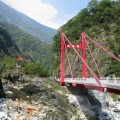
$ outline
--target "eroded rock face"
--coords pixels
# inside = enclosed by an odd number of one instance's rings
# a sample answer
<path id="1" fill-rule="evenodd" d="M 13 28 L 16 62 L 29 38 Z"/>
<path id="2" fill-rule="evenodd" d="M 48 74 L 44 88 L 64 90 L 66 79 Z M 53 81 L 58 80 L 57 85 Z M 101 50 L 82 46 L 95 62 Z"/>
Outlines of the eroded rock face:
<path id="1" fill-rule="evenodd" d="M 3 87 L 2 82 L 0 77 L 0 98 L 6 98 L 6 95 L 3 89 Z"/>
<path id="2" fill-rule="evenodd" d="M 100 120 L 120 120 L 120 101 L 115 101 L 117 100 L 114 101 L 110 94 L 108 94 L 107 99 L 107 104 L 105 108 L 103 108 L 100 116 Z"/>
<path id="3" fill-rule="evenodd" d="M 71 86 L 67 87 L 70 92 L 75 95 L 77 99 L 77 103 L 79 103 L 79 105 L 82 110 L 88 119 L 89 120 L 99 120 L 99 115 L 101 112 L 102 106 L 100 102 L 98 101 L 100 100 L 98 100 L 90 94 L 89 95 L 88 89 L 78 87 L 74 87 Z"/>

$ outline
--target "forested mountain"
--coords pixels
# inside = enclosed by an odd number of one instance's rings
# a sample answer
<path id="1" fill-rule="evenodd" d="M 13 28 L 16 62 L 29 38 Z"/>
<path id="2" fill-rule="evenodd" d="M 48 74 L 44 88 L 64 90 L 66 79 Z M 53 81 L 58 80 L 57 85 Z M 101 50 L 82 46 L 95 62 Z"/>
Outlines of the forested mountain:
<path id="1" fill-rule="evenodd" d="M 0 25 L 0 27 L 4 29 L 8 34 L 9 32 L 9 35 L 10 37 L 6 39 L 9 44 L 9 40 L 10 40 L 17 45 L 20 52 L 22 56 L 24 56 L 26 58 L 30 57 L 34 62 L 43 64 L 44 65 L 48 68 L 50 68 L 52 61 L 52 53 L 50 49 L 50 45 L 48 45 L 48 44 L 41 41 L 37 38 L 23 31 L 15 26 L 10 24 L 6 22 L 1 22 Z M 4 49 L 8 49 L 8 47 L 6 46 L 4 46 Z M 16 50 L 16 48 L 12 49 L 15 50 Z"/>
<path id="2" fill-rule="evenodd" d="M 64 31 L 66 35 L 71 41 L 73 43 L 79 43 L 81 35 L 81 32 L 84 31 L 92 38 L 98 42 L 103 46 L 120 58 L 120 4 L 119 0 L 103 0 L 99 1 L 95 0 L 91 0 L 91 1 L 87 7 L 79 12 L 77 16 L 76 16 L 70 20 L 64 25 L 60 28 L 60 29 Z M 114 76 L 112 75 L 120 76 L 120 63 L 119 63 L 112 59 L 103 52 L 96 46 L 95 46 L 90 43 L 89 43 L 92 50 L 94 56 L 97 62 L 103 76 Z M 56 48 L 60 48 L 60 34 L 59 30 L 54 38 L 53 49 L 54 51 L 55 49 L 56 57 L 55 55 L 54 66 L 57 70 L 58 69 L 57 67 L 60 62 L 60 55 L 59 53 L 60 49 L 56 49 Z M 87 62 L 89 65 L 94 71 L 96 73 L 92 59 L 91 59 L 89 54 L 87 52 L 87 57 L 88 61 Z"/>
<path id="3" fill-rule="evenodd" d="M 20 54 L 20 53 L 19 49 L 16 45 L 11 39 L 11 37 L 4 27 L 0 25 L 0 58 L 4 58 L 5 56 L 16 57 Z"/>
<path id="4" fill-rule="evenodd" d="M 20 51 L 16 44 L 12 41 L 12 39 L 10 35 L 3 26 L 0 25 L 0 76 L 2 72 L 3 72 L 9 68 L 9 69 L 14 67 L 16 63 L 15 60 L 15 59 L 19 54 L 20 56 Z"/>
<path id="5" fill-rule="evenodd" d="M 6 20 L 8 23 L 13 24 L 23 30 L 31 34 L 36 37 L 41 39 L 43 41 L 48 43 L 52 43 L 53 36 L 55 35 L 56 31 L 56 30 L 43 25 L 37 22 L 23 14 L 10 7 L 5 4 L 0 0 L 0 21 Z"/>

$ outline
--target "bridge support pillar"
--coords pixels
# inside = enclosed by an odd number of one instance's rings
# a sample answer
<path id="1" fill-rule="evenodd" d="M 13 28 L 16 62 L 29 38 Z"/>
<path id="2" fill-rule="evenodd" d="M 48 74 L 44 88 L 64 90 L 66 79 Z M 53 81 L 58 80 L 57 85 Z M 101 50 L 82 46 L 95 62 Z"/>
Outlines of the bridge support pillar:
<path id="1" fill-rule="evenodd" d="M 82 57 L 86 63 L 86 52 L 85 39 L 85 34 L 86 33 L 82 32 Z M 86 78 L 87 76 L 87 68 L 86 64 L 82 62 L 82 77 Z"/>
<path id="2" fill-rule="evenodd" d="M 64 33 L 62 31 L 61 36 L 61 71 L 60 84 L 62 87 L 64 84 L 64 78 L 65 77 L 64 70 L 64 52 L 65 48 L 64 37 Z"/>

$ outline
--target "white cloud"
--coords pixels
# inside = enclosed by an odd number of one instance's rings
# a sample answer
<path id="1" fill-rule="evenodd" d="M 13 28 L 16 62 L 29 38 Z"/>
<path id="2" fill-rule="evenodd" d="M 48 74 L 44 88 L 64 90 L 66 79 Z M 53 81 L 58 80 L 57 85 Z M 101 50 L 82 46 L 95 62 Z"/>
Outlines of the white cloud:
<path id="1" fill-rule="evenodd" d="M 61 25 L 58 23 L 56 23 L 52 21 L 53 19 L 57 14 L 57 10 L 52 5 L 48 3 L 43 3 L 42 0 L 1 0 L 10 6 L 23 13 L 37 21 L 41 23 L 42 24 L 46 25 L 53 28 L 57 28 Z"/>

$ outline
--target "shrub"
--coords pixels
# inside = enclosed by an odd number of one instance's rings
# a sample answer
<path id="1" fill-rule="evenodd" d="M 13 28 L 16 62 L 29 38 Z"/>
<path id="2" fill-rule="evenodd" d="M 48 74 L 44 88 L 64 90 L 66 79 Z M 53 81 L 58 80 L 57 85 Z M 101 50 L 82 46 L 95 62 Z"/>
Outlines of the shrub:
<path id="1" fill-rule="evenodd" d="M 8 57 L 4 58 L 4 59 L 0 61 L 0 74 L 1 74 L 7 70 L 9 70 L 15 68 L 16 64 L 16 61 L 13 59 L 9 57 Z"/>
<path id="2" fill-rule="evenodd" d="M 24 72 L 29 75 L 38 75 L 40 77 L 49 77 L 49 72 L 45 67 L 44 69 L 43 65 L 34 63 L 29 63 L 27 64 L 26 64 L 24 68 Z"/>

